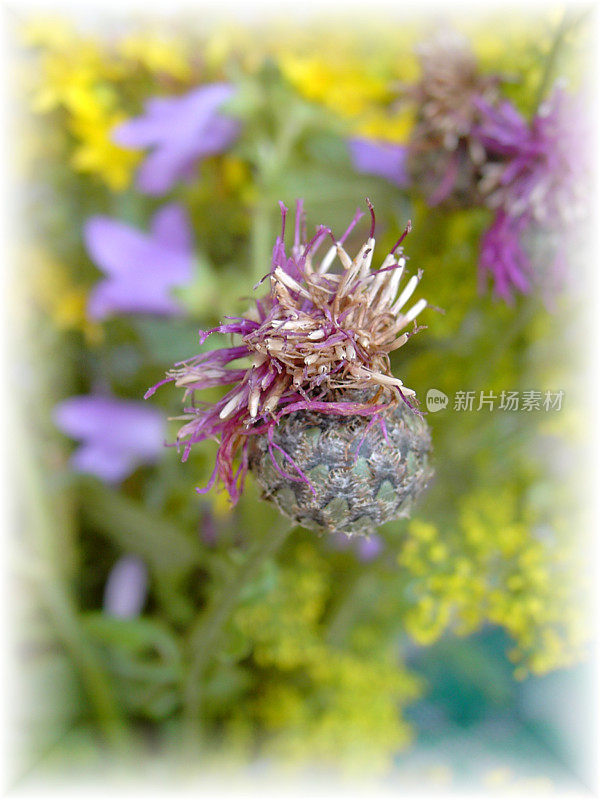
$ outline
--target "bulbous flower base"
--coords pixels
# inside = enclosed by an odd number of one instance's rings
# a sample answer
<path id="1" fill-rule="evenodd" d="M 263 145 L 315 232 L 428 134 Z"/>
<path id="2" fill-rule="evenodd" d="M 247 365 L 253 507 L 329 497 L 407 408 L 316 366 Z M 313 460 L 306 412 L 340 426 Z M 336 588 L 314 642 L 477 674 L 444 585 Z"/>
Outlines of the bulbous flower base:
<path id="1" fill-rule="evenodd" d="M 283 450 L 303 472 L 313 487 L 298 479 L 293 464 L 276 447 L 271 450 L 280 470 L 275 469 L 266 434 L 249 437 L 249 466 L 263 490 L 263 498 L 275 503 L 281 512 L 305 527 L 330 532 L 342 532 L 348 535 L 371 535 L 380 524 L 408 515 L 413 501 L 425 488 L 433 473 L 428 458 L 431 447 L 430 432 L 425 420 L 403 403 L 399 403 L 382 415 L 386 431 L 377 421 L 369 425 L 371 418 L 359 415 L 345 416 L 299 411 L 282 418 L 274 430 L 273 442 Z"/>

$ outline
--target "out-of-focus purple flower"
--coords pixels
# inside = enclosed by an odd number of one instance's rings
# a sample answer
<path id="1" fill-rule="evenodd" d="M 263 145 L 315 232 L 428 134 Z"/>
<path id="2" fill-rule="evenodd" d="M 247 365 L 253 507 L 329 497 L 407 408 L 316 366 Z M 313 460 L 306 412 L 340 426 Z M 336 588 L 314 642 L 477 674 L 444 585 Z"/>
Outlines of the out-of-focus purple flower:
<path id="1" fill-rule="evenodd" d="M 582 101 L 557 87 L 529 124 L 508 101 L 495 108 L 482 101 L 478 103 L 484 119 L 475 133 L 489 154 L 481 186 L 488 206 L 497 212 L 492 225 L 483 237 L 480 264 L 481 276 L 491 273 L 494 279 L 496 293 L 508 299 L 513 288 L 524 293 L 531 289 L 531 277 L 538 276 L 543 286 L 547 281 L 559 286 L 567 278 L 568 260 L 565 256 L 570 241 L 589 212 L 589 140 Z M 559 245 L 548 248 L 539 245 L 556 240 Z"/>
<path id="2" fill-rule="evenodd" d="M 135 401 L 121 400 L 113 397 L 97 395 L 71 397 L 57 405 L 54 410 L 54 421 L 61 430 L 71 437 L 80 441 L 80 446 L 72 456 L 71 465 L 75 471 L 92 474 L 109 483 L 119 483 L 142 464 L 154 462 L 164 446 L 165 424 L 160 410 Z"/>
<path id="3" fill-rule="evenodd" d="M 150 99 L 145 105 L 145 113 L 120 125 L 113 132 L 113 140 L 121 146 L 137 149 L 152 148 L 152 152 L 146 158 L 138 171 L 137 184 L 139 190 L 152 195 L 160 195 L 170 190 L 178 181 L 192 177 L 194 167 L 199 160 L 224 151 L 230 147 L 239 132 L 239 121 L 219 113 L 219 108 L 234 94 L 234 86 L 224 83 L 216 83 L 199 87 L 180 97 L 159 97 Z"/>
<path id="4" fill-rule="evenodd" d="M 210 505 L 208 504 L 203 504 L 201 510 L 199 528 L 199 532 L 201 540 L 203 543 L 210 547 L 214 546 L 218 539 L 218 526 L 217 521 Z"/>
<path id="5" fill-rule="evenodd" d="M 152 220 L 150 233 L 142 232 L 120 221 L 105 216 L 96 216 L 89 218 L 84 227 L 84 239 L 89 256 L 107 277 L 96 285 L 89 296 L 88 311 L 92 319 L 101 319 L 116 313 L 144 313 L 161 315 L 176 314 L 182 309 L 170 295 L 172 288 L 188 284 L 192 277 L 194 258 L 189 220 L 185 208 L 174 203 L 165 206 L 158 211 Z"/>
<path id="6" fill-rule="evenodd" d="M 374 560 L 379 556 L 383 548 L 383 543 L 381 539 L 378 535 L 374 534 L 369 537 L 361 537 L 356 544 L 356 551 L 361 561 L 368 562 Z"/>
<path id="7" fill-rule="evenodd" d="M 123 619 L 131 619 L 139 616 L 146 601 L 148 582 L 148 572 L 145 564 L 138 556 L 128 555 L 120 558 L 113 567 L 108 577 L 104 592 L 103 607 L 105 613 L 110 616 Z"/>
<path id="8" fill-rule="evenodd" d="M 374 560 L 379 556 L 383 549 L 383 542 L 380 536 L 373 534 L 369 536 L 361 536 L 349 537 L 343 533 L 336 533 L 329 539 L 332 546 L 339 550 L 346 550 L 351 549 L 357 555 L 358 559 L 366 563 Z"/>
<path id="9" fill-rule="evenodd" d="M 361 138 L 354 138 L 348 141 L 350 152 L 355 169 L 359 172 L 382 177 L 390 182 L 402 187 L 406 186 L 408 182 L 405 166 L 406 158 L 406 146 Z"/>

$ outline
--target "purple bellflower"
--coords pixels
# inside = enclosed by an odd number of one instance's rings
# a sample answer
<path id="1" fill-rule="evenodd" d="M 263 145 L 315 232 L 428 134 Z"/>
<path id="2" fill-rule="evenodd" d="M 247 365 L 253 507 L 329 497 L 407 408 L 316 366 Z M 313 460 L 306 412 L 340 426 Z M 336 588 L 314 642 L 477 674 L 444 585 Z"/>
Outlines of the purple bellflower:
<path id="1" fill-rule="evenodd" d="M 348 142 L 351 157 L 356 171 L 366 174 L 379 176 L 400 187 L 405 187 L 408 183 L 408 178 L 405 166 L 407 152 L 406 147 L 396 144 L 362 138 L 353 138 Z"/>
<path id="2" fill-rule="evenodd" d="M 121 146 L 136 149 L 151 148 L 151 152 L 141 165 L 137 177 L 137 186 L 140 191 L 153 195 L 161 195 L 171 190 L 178 181 L 192 178 L 196 163 L 209 156 L 223 152 L 229 148 L 239 133 L 239 121 L 219 113 L 219 108 L 234 94 L 234 87 L 225 83 L 216 83 L 199 87 L 180 97 L 155 97 L 146 102 L 144 114 L 119 125 L 113 132 L 113 140 Z"/>
<path id="3" fill-rule="evenodd" d="M 88 303 L 88 314 L 97 321 L 115 313 L 141 313 L 161 315 L 177 314 L 181 309 L 170 293 L 174 287 L 187 285 L 192 279 L 194 258 L 189 220 L 183 207 L 174 203 L 161 208 L 153 218 L 150 233 L 142 232 L 120 221 L 105 216 L 94 216 L 87 221 L 84 228 L 84 240 L 89 256 L 106 275 L 91 292 Z"/>
<path id="4" fill-rule="evenodd" d="M 76 472 L 92 474 L 108 483 L 120 483 L 140 465 L 156 461 L 164 446 L 165 426 L 163 416 L 159 410 L 136 401 L 121 400 L 113 397 L 97 395 L 71 397 L 60 403 L 54 408 L 54 420 L 58 428 L 71 437 L 80 441 L 80 445 L 71 458 L 71 466 Z"/>

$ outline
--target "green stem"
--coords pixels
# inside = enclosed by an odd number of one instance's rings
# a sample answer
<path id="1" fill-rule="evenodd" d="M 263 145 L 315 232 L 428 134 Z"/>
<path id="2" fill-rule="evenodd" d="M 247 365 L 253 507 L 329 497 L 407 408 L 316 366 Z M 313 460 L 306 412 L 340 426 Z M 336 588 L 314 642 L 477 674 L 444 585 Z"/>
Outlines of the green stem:
<path id="1" fill-rule="evenodd" d="M 252 260 L 251 265 L 253 281 L 257 281 L 261 278 L 269 271 L 271 264 L 271 254 L 270 249 L 272 245 L 271 236 L 270 212 L 262 198 L 256 201 L 252 216 L 251 241 L 251 254 Z"/>
<path id="2" fill-rule="evenodd" d="M 555 35 L 546 60 L 544 69 L 538 90 L 536 96 L 534 109 L 537 109 L 544 99 L 546 95 L 553 78 L 557 60 L 565 40 L 565 36 L 568 31 L 578 25 L 581 20 L 573 17 L 566 9 L 556 30 Z"/>
<path id="3" fill-rule="evenodd" d="M 276 526 L 251 548 L 246 558 L 236 570 L 221 592 L 214 604 L 197 620 L 190 633 L 189 640 L 190 665 L 184 689 L 184 720 L 187 742 L 192 750 L 196 749 L 201 740 L 201 730 L 203 693 L 205 674 L 215 653 L 221 633 L 237 604 L 241 592 L 256 573 L 265 560 L 278 550 L 295 526 L 287 521 L 283 527 Z"/>
<path id="4" fill-rule="evenodd" d="M 497 345 L 487 358 L 485 368 L 480 372 L 479 377 L 480 385 L 483 386 L 488 379 L 492 378 L 502 358 L 509 350 L 514 343 L 532 321 L 538 309 L 537 303 L 532 298 L 526 298 L 523 303 L 520 313 L 515 316 L 510 325 L 499 339 Z"/>
<path id="5" fill-rule="evenodd" d="M 125 722 L 115 696 L 103 670 L 86 638 L 78 619 L 76 608 L 71 597 L 55 576 L 45 574 L 38 583 L 40 597 L 50 616 L 57 632 L 78 668 L 81 679 L 103 735 L 110 744 L 122 750 L 130 744 Z"/>
<path id="6" fill-rule="evenodd" d="M 122 547 L 124 551 L 138 555 L 157 571 L 174 575 L 181 574 L 198 562 L 200 551 L 193 538 L 169 520 L 151 511 L 142 504 L 104 485 L 95 479 L 82 478 L 78 483 L 81 502 L 81 511 L 87 522 L 103 532 Z"/>
<path id="7" fill-rule="evenodd" d="M 328 644 L 334 647 L 343 645 L 346 636 L 361 609 L 365 597 L 374 595 L 372 568 L 366 567 L 362 572 L 357 574 L 355 578 L 350 584 L 331 615 L 325 637 Z"/>
<path id="8" fill-rule="evenodd" d="M 77 667 L 90 704 L 97 719 L 99 727 L 108 742 L 121 749 L 128 743 L 128 733 L 119 705 L 103 668 L 79 621 L 76 605 L 67 585 L 60 575 L 60 568 L 56 562 L 60 545 L 60 533 L 54 522 L 55 517 L 47 488 L 44 484 L 39 465 L 33 458 L 33 446 L 25 432 L 19 438 L 21 445 L 18 449 L 20 463 L 25 506 L 29 515 L 29 523 L 33 538 L 33 544 L 41 567 L 32 571 L 41 600 L 49 615 L 56 631 Z"/>
<path id="9" fill-rule="evenodd" d="M 340 644 L 343 640 L 346 631 L 354 616 L 357 596 L 360 591 L 363 575 L 358 571 L 348 583 L 344 591 L 340 596 L 330 615 L 325 636 L 327 642 L 331 645 L 335 646 Z"/>

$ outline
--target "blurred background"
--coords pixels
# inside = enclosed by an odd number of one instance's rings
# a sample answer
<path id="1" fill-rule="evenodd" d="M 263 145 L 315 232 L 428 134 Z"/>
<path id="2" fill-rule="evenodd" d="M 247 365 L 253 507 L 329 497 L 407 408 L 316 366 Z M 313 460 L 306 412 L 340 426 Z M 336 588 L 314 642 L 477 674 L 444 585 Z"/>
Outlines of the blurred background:
<path id="1" fill-rule="evenodd" d="M 18 783 L 146 763 L 152 775 L 258 765 L 309 773 L 366 775 L 408 786 L 550 789 L 590 782 L 589 580 L 590 486 L 584 469 L 587 422 L 582 345 L 588 329 L 586 247 L 590 169 L 586 162 L 590 19 L 585 7 L 543 12 L 390 19 L 383 10 L 365 19 L 316 18 L 299 23 L 272 15 L 254 26 L 229 19 L 208 24 L 198 11 L 168 17 L 11 14 L 12 149 L 18 178 L 16 252 L 10 280 L 11 382 L 17 389 L 11 469 L 15 476 L 13 569 L 15 642 L 14 779 Z M 145 402 L 143 395 L 175 363 L 227 340 L 220 336 L 199 347 L 197 333 L 245 311 L 254 283 L 267 272 L 280 223 L 278 203 L 304 198 L 309 231 L 324 223 L 340 236 L 367 195 L 375 205 L 380 261 L 411 219 L 405 251 L 430 304 L 424 331 L 393 357 L 393 372 L 416 391 L 433 433 L 435 478 L 409 519 L 388 523 L 370 540 L 328 537 L 298 528 L 245 584 L 209 655 L 199 651 L 194 632 L 221 599 L 254 543 L 281 521 L 250 478 L 235 509 L 218 489 L 198 496 L 213 471 L 215 445 L 207 441 L 182 464 L 173 442 L 181 394 L 169 385 Z M 346 242 L 355 253 L 369 232 L 364 218 Z M 425 402 L 430 388 L 448 396 L 447 407 L 434 412 Z M 191 706 L 198 662 L 203 662 L 200 705 Z M 189 736 L 195 709 L 199 708 L 200 736 Z"/>

